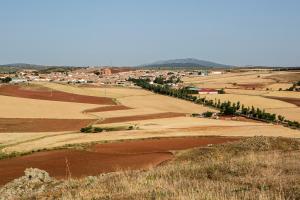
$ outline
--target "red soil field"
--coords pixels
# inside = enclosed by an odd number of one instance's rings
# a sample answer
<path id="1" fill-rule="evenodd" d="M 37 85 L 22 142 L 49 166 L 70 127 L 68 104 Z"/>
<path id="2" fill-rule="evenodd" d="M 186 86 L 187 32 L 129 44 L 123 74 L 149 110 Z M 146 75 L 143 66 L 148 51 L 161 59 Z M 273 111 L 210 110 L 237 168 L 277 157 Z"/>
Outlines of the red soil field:
<path id="1" fill-rule="evenodd" d="M 166 113 L 145 114 L 147 115 L 135 115 L 131 116 L 117 117 L 107 118 L 97 124 L 119 123 L 118 122 L 138 121 L 140 120 L 157 119 L 166 118 L 181 117 L 186 115 L 182 113 L 164 112 Z"/>
<path id="2" fill-rule="evenodd" d="M 12 132 L 10 133 L 19 132 L 45 132 L 72 131 L 79 131 L 80 129 L 81 128 L 86 126 L 96 120 L 84 119 L 48 119 L 26 118 L 0 118 L 0 133 L 7 132 Z"/>
<path id="3" fill-rule="evenodd" d="M 21 87 L 17 85 L 1 85 L 0 88 L 0 95 L 1 95 L 26 98 L 37 99 L 45 100 L 58 101 L 69 102 L 84 103 L 106 105 L 115 105 L 116 103 L 110 98 L 104 97 L 100 97 L 81 95 L 64 92 L 55 90 L 50 90 L 49 88 L 41 87 L 38 89 L 33 88 L 31 91 L 30 86 L 26 87 Z"/>
<path id="4" fill-rule="evenodd" d="M 274 99 L 282 101 L 293 104 L 299 107 L 300 107 L 300 98 L 283 97 L 265 96 L 263 97 L 267 98 Z"/>
<path id="5" fill-rule="evenodd" d="M 99 112 L 112 111 L 119 110 L 123 110 L 132 109 L 126 106 L 121 105 L 117 105 L 115 106 L 110 106 L 100 107 L 89 109 L 84 110 L 83 113 Z"/>
<path id="6" fill-rule="evenodd" d="M 238 138 L 228 137 L 181 137 L 177 138 L 159 138 L 155 139 L 135 140 L 123 142 L 118 142 L 103 144 L 95 144 L 89 149 L 94 152 L 105 153 L 109 154 L 112 153 L 132 154 L 135 153 L 150 153 L 163 152 L 173 150 L 181 150 L 196 147 L 204 146 L 208 144 L 218 144 L 226 142 L 239 140 Z"/>
<path id="7" fill-rule="evenodd" d="M 264 84 L 258 83 L 254 84 L 256 83 L 253 83 L 249 84 L 238 84 L 236 85 L 243 89 L 248 89 L 259 88 L 263 88 L 264 86 Z"/>
<path id="8" fill-rule="evenodd" d="M 237 138 L 217 137 L 188 137 L 184 138 L 174 138 L 152 139 L 104 144 L 98 144 L 91 147 L 89 151 L 69 150 L 59 150 L 44 152 L 39 152 L 29 155 L 2 160 L 0 160 L 0 186 L 14 179 L 24 175 L 24 170 L 31 167 L 46 170 L 52 176 L 58 178 L 66 178 L 70 172 L 71 177 L 81 177 L 122 170 L 147 169 L 158 165 L 165 161 L 172 159 L 173 155 L 169 151 L 205 146 L 209 144 L 218 144 L 237 140 Z"/>

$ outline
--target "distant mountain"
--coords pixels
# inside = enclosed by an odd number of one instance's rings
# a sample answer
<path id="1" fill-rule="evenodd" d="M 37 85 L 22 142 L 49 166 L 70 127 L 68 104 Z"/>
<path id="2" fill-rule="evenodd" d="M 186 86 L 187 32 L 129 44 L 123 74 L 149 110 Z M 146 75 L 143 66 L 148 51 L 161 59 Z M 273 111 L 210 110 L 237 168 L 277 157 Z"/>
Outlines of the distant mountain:
<path id="1" fill-rule="evenodd" d="M 31 69 L 36 70 L 47 73 L 53 71 L 64 71 L 69 70 L 74 68 L 76 67 L 70 66 L 55 66 L 39 65 L 35 64 L 19 63 L 14 63 L 12 64 L 8 64 L 0 65 L 0 73 L 14 73 L 17 71 L 24 69 Z"/>
<path id="2" fill-rule="evenodd" d="M 193 58 L 185 58 L 183 59 L 175 59 L 159 61 L 153 63 L 141 65 L 140 67 L 196 67 L 213 68 L 223 68 L 232 67 L 234 66 L 222 64 L 208 61 L 195 59 Z"/>
<path id="3" fill-rule="evenodd" d="M 3 66 L 10 67 L 17 67 L 22 68 L 33 67 L 37 68 L 35 67 L 42 67 L 42 68 L 47 66 L 41 65 L 32 64 L 22 63 L 12 63 L 10 64 L 6 64 L 0 65 L 2 68 Z"/>

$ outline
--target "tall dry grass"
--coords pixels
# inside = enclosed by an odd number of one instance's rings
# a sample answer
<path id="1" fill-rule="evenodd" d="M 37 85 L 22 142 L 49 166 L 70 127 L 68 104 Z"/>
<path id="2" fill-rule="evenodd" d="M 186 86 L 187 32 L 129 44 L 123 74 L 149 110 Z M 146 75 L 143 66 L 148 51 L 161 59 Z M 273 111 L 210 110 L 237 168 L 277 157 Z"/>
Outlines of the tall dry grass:
<path id="1" fill-rule="evenodd" d="M 297 140 L 278 138 L 254 137 L 230 144 L 222 145 L 218 145 L 206 148 L 195 149 L 177 152 L 175 160 L 171 162 L 147 171 L 130 171 L 106 174 L 95 177 L 88 177 L 80 179 L 69 179 L 55 184 L 44 185 L 45 189 L 41 192 L 37 193 L 27 193 L 22 197 L 41 199 L 193 199 L 224 200 L 230 199 L 234 200 L 239 199 L 258 199 L 262 200 L 269 199 L 300 199 L 300 144 Z"/>

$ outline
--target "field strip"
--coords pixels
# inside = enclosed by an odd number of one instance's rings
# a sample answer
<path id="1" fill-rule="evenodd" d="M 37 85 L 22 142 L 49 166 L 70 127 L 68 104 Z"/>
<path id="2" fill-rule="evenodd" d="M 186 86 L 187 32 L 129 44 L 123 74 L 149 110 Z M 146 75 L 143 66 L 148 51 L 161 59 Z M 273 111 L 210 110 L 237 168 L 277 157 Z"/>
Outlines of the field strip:
<path id="1" fill-rule="evenodd" d="M 158 138 L 190 136 L 235 136 L 240 137 L 263 136 L 283 137 L 300 138 L 300 131 L 291 129 L 277 125 L 261 125 L 259 126 L 250 125 L 246 126 L 217 126 L 214 128 L 207 126 L 199 127 L 192 127 L 188 128 L 178 127 L 180 129 L 169 129 L 165 127 L 155 128 L 156 129 L 151 128 L 147 130 L 140 129 L 136 130 L 120 131 L 109 132 L 105 133 L 91 134 L 76 133 L 63 135 L 58 135 L 54 137 L 44 138 L 8 147 L 4 149 L 6 153 L 15 152 L 30 152 L 34 150 L 47 149 L 51 149 L 65 146 L 66 145 L 74 146 L 82 144 L 95 143 L 104 143 L 108 141 L 129 140 L 139 139 L 154 138 Z"/>
<path id="2" fill-rule="evenodd" d="M 52 132 L 73 131 L 78 131 L 83 127 L 95 121 L 95 119 L 50 119 L 46 118 L 42 119 L 38 118 L 0 118 L 0 134 L 9 132 L 13 133 L 28 132 Z"/>
<path id="3" fill-rule="evenodd" d="M 82 111 L 82 113 L 85 113 L 100 112 L 114 111 L 125 110 L 132 109 L 126 106 L 124 106 L 120 104 L 119 105 L 113 106 L 106 106 L 98 107 L 90 109 L 85 109 L 87 110 Z"/>
<path id="4" fill-rule="evenodd" d="M 11 147 L 25 143 L 28 143 L 40 140 L 47 138 L 49 138 L 63 135 L 67 135 L 77 133 L 79 132 L 69 132 L 67 133 L 62 133 L 56 134 L 46 135 L 39 137 L 26 140 L 22 141 L 21 141 L 14 143 L 9 144 L 0 146 L 0 150 L 5 153 L 6 153 L 5 150 L 5 148 L 10 147 Z"/>
<path id="5" fill-rule="evenodd" d="M 19 176 L 23 173 L 24 169 L 31 167 L 43 169 L 50 173 L 53 176 L 57 178 L 66 178 L 65 173 L 66 159 L 68 160 L 70 169 L 73 177 L 80 177 L 90 175 L 97 175 L 101 173 L 119 170 L 134 169 L 148 169 L 156 166 L 164 162 L 173 158 L 173 154 L 171 151 L 181 150 L 198 147 L 205 147 L 209 144 L 219 144 L 239 140 L 239 138 L 223 137 L 184 137 L 180 138 L 168 138 L 156 139 L 140 140 L 126 141 L 103 144 L 97 144 L 93 145 L 87 150 L 77 150 L 65 149 L 39 152 L 32 154 L 0 161 L 0 176 L 3 177 L 0 181 L 1 185 Z"/>
<path id="6" fill-rule="evenodd" d="M 153 119 L 170 118 L 186 116 L 186 114 L 178 113 L 166 112 L 164 113 L 159 113 L 143 115 L 136 115 L 121 117 L 116 117 L 106 118 L 100 123 L 97 124 L 103 124 L 116 123 L 120 122 L 137 121 Z"/>
<path id="7" fill-rule="evenodd" d="M 0 87 L 0 94 L 5 96 L 24 97 L 22 98 L 37 99 L 43 100 L 58 101 L 68 102 L 81 103 L 107 105 L 115 105 L 115 103 L 112 99 L 112 98 L 105 97 L 101 97 L 82 95 L 66 92 L 55 90 L 53 89 L 49 91 L 48 87 L 43 90 L 35 90 L 25 89 L 19 86 L 15 85 L 3 85 L 1 86 Z"/>

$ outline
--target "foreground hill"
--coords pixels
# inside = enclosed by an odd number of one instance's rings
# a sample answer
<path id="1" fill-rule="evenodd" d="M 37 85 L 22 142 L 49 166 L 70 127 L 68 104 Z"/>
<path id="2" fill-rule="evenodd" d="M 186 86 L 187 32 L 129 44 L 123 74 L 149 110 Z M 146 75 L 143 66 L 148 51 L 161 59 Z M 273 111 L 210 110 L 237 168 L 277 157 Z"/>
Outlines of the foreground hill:
<path id="1" fill-rule="evenodd" d="M 209 147 L 199 148 L 177 152 L 173 161 L 147 171 L 130 171 L 105 174 L 78 179 L 71 179 L 72 170 L 65 174 L 70 178 L 66 180 L 58 180 L 50 177 L 47 172 L 36 169 L 27 169 L 24 176 L 4 186 L 0 190 L 3 199 L 119 199 L 233 199 L 300 199 L 300 194 L 299 141 L 292 139 L 260 137 L 253 137 L 236 142 L 220 145 L 213 145 Z"/>

